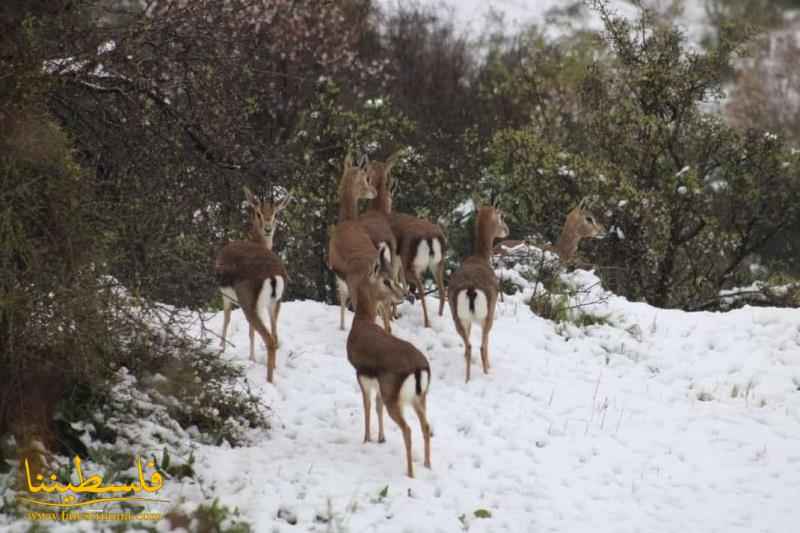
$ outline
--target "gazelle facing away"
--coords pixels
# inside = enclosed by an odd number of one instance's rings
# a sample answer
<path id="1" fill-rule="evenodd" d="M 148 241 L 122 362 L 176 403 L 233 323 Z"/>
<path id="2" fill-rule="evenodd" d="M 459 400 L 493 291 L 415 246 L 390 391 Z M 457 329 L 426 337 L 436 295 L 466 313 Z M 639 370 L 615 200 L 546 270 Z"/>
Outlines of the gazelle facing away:
<path id="1" fill-rule="evenodd" d="M 474 254 L 464 260 L 462 267 L 451 277 L 448 292 L 448 299 L 456 330 L 463 339 L 465 347 L 466 381 L 470 380 L 471 354 L 470 334 L 472 322 L 479 323 L 482 329 L 481 358 L 484 373 L 488 373 L 490 366 L 488 348 L 488 337 L 492 326 L 499 289 L 499 283 L 490 263 L 493 239 L 508 237 L 509 229 L 503 219 L 503 212 L 493 207 L 483 206 L 478 211 L 477 216 Z"/>
<path id="2" fill-rule="evenodd" d="M 405 445 L 407 473 L 408 477 L 414 477 L 412 460 L 411 431 L 403 415 L 404 407 L 412 407 L 420 421 L 424 442 L 424 466 L 430 468 L 430 442 L 431 432 L 426 413 L 426 398 L 430 382 L 430 366 L 425 356 L 411 344 L 392 336 L 375 324 L 378 301 L 400 303 L 405 293 L 388 272 L 381 270 L 380 264 L 376 261 L 369 275 L 361 279 L 354 289 L 357 293 L 355 317 L 347 341 L 348 359 L 356 371 L 357 380 L 361 389 L 365 416 L 365 443 L 371 441 L 370 422 L 371 396 L 375 396 L 379 429 L 378 442 L 384 442 L 383 409 L 384 404 L 389 415 L 401 429 Z"/>
<path id="3" fill-rule="evenodd" d="M 275 221 L 278 213 L 287 206 L 290 196 L 279 203 L 263 202 L 245 187 L 245 195 L 252 211 L 249 240 L 232 241 L 221 250 L 215 262 L 215 271 L 218 283 L 223 296 L 224 318 L 222 336 L 222 348 L 224 352 L 232 305 L 239 304 L 250 326 L 250 359 L 255 361 L 254 331 L 258 332 L 267 348 L 267 380 L 272 383 L 278 343 L 277 324 L 281 300 L 288 277 L 281 260 L 271 249 L 275 230 Z M 267 316 L 270 323 L 271 333 L 266 329 Z"/>
<path id="4" fill-rule="evenodd" d="M 401 213 L 390 214 L 391 228 L 397 239 L 398 252 L 405 281 L 411 286 L 415 287 L 421 300 L 423 311 L 424 327 L 431 327 L 426 304 L 423 280 L 424 274 L 429 269 L 434 276 L 440 297 L 439 315 L 442 316 L 446 297 L 444 285 L 444 256 L 447 244 L 443 231 L 438 225 L 422 219 Z"/>

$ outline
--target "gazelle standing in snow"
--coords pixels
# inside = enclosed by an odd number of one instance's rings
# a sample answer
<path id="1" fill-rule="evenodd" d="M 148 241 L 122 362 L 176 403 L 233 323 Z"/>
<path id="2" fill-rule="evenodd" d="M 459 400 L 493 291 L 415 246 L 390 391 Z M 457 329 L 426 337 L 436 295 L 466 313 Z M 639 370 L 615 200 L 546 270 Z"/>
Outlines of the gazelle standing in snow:
<path id="1" fill-rule="evenodd" d="M 474 254 L 464 260 L 461 268 L 451 277 L 448 292 L 448 299 L 455 327 L 465 344 L 466 381 L 470 381 L 471 353 L 470 333 L 472 322 L 480 324 L 482 330 L 481 353 L 483 372 L 487 374 L 490 367 L 488 348 L 489 333 L 493 324 L 495 309 L 499 291 L 499 283 L 490 263 L 493 241 L 498 238 L 508 237 L 509 229 L 504 220 L 502 210 L 488 206 L 483 206 L 477 211 Z"/>
<path id="2" fill-rule="evenodd" d="M 237 304 L 241 307 L 250 327 L 250 360 L 255 361 L 254 332 L 258 332 L 267 348 L 267 379 L 271 384 L 276 363 L 276 353 L 278 345 L 277 324 L 281 301 L 288 277 L 282 261 L 272 250 L 277 215 L 289 203 L 289 196 L 279 203 L 263 202 L 245 186 L 244 192 L 252 212 L 248 240 L 231 241 L 221 250 L 215 262 L 215 273 L 223 298 L 224 319 L 222 334 L 222 348 L 224 352 L 232 305 Z M 271 333 L 266 329 L 267 316 L 270 323 Z"/>
<path id="3" fill-rule="evenodd" d="M 370 420 L 371 397 L 374 393 L 379 427 L 378 442 L 384 442 L 383 405 L 402 431 L 406 454 L 407 475 L 413 478 L 411 430 L 403 415 L 404 407 L 411 406 L 419 419 L 424 441 L 424 466 L 430 468 L 430 442 L 431 432 L 426 413 L 426 398 L 430 383 L 430 367 L 427 358 L 410 343 L 394 337 L 375 324 L 378 301 L 400 303 L 405 293 L 391 274 L 382 270 L 380 262 L 376 261 L 367 277 L 361 279 L 354 289 L 357 293 L 355 317 L 347 340 L 348 361 L 353 365 L 362 394 L 365 419 L 365 443 L 371 441 Z"/>
<path id="4" fill-rule="evenodd" d="M 397 151 L 384 162 L 380 161 L 372 161 L 368 163 L 369 182 L 375 187 L 376 195 L 369 203 L 369 208 L 357 219 L 367 231 L 373 243 L 379 250 L 381 263 L 384 270 L 391 272 L 396 280 L 401 267 L 397 252 L 397 240 L 392 230 L 389 216 L 391 212 L 392 204 L 391 180 L 390 175 L 391 169 L 399 158 L 401 151 Z M 379 302 L 378 310 L 387 332 L 391 333 L 390 321 L 392 313 L 392 305 Z"/>
<path id="5" fill-rule="evenodd" d="M 444 282 L 444 259 L 447 243 L 444 233 L 439 225 L 407 214 L 395 213 L 390 213 L 391 228 L 397 240 L 398 253 L 405 281 L 419 293 L 423 311 L 424 327 L 431 327 L 426 302 L 423 280 L 425 272 L 430 270 L 434 276 L 440 297 L 439 316 L 442 316 L 446 297 Z"/>
<path id="6" fill-rule="evenodd" d="M 358 199 L 373 199 L 378 195 L 375 187 L 369 183 L 366 164 L 354 166 L 349 153 L 345 160 L 339 191 L 340 208 L 339 213 L 339 223 L 331 229 L 328 256 L 328 267 L 335 273 L 340 304 L 340 329 L 344 331 L 345 313 L 347 300 L 351 297 L 356 283 L 367 275 L 372 266 L 382 253 L 373 243 L 365 227 L 358 220 Z"/>

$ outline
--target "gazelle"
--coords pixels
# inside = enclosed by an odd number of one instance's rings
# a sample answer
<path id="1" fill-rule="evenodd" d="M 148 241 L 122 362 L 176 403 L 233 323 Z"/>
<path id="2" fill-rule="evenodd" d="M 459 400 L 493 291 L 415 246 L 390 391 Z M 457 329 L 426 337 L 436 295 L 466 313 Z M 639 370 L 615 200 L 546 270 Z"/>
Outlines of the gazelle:
<path id="1" fill-rule="evenodd" d="M 584 239 L 600 238 L 604 236 L 606 231 L 595 215 L 586 208 L 587 200 L 585 197 L 579 204 L 568 213 L 558 240 L 554 245 L 544 245 L 543 249 L 557 254 L 561 264 L 565 266 L 575 261 L 580 241 Z M 526 243 L 520 240 L 505 240 L 495 245 L 494 254 L 500 256 L 513 255 L 516 248 Z"/>
<path id="2" fill-rule="evenodd" d="M 365 227 L 357 221 L 358 213 L 357 203 L 360 198 L 371 199 L 377 197 L 377 191 L 369 181 L 365 165 L 353 166 L 351 158 L 347 155 L 339 188 L 340 207 L 339 212 L 339 223 L 331 229 L 329 244 L 328 266 L 337 276 L 337 288 L 340 304 L 340 329 L 344 330 L 346 304 L 357 279 L 364 277 L 382 252 L 374 245 Z"/>
<path id="3" fill-rule="evenodd" d="M 278 213 L 287 206 L 290 196 L 278 204 L 263 202 L 245 186 L 244 191 L 252 211 L 249 240 L 230 241 L 221 251 L 215 262 L 215 271 L 218 283 L 223 296 L 224 318 L 222 336 L 222 347 L 224 352 L 232 305 L 239 304 L 250 326 L 250 360 L 255 361 L 254 331 L 258 332 L 267 348 L 267 379 L 271 384 L 276 363 L 276 353 L 278 344 L 277 323 L 281 301 L 288 277 L 281 259 L 271 250 L 275 229 L 275 221 Z M 271 327 L 271 334 L 265 327 L 268 316 Z"/>
<path id="4" fill-rule="evenodd" d="M 401 151 L 397 151 L 384 162 L 378 161 L 371 161 L 368 165 L 370 183 L 376 188 L 376 196 L 370 201 L 368 210 L 358 219 L 367 231 L 374 245 L 379 249 L 382 268 L 392 273 L 396 281 L 401 267 L 397 254 L 397 240 L 392 230 L 389 217 L 392 206 L 392 197 L 390 175 L 391 169 L 399 158 Z M 391 333 L 390 320 L 393 306 L 379 302 L 378 310 L 387 332 Z"/>
<path id="5" fill-rule="evenodd" d="M 410 343 L 394 337 L 375 324 L 378 301 L 400 303 L 405 293 L 388 272 L 381 270 L 380 262 L 375 262 L 369 275 L 361 279 L 354 289 L 357 293 L 355 317 L 347 341 L 348 360 L 356 370 L 356 376 L 362 395 L 365 419 L 364 443 L 371 441 L 370 420 L 371 396 L 375 396 L 379 430 L 378 441 L 384 443 L 383 406 L 385 405 L 389 415 L 400 428 L 403 434 L 406 456 L 407 476 L 414 478 L 412 458 L 411 430 L 403 415 L 405 406 L 411 406 L 419 419 L 424 441 L 424 467 L 431 468 L 430 443 L 431 431 L 426 412 L 426 398 L 430 383 L 430 366 L 426 357 Z"/>
<path id="6" fill-rule="evenodd" d="M 549 248 L 558 255 L 562 265 L 567 265 L 575 261 L 580 241 L 584 239 L 598 238 L 604 236 L 606 232 L 605 228 L 600 224 L 596 216 L 587 209 L 587 198 L 583 198 L 580 203 L 567 214 L 560 236 L 555 245 Z"/>
<path id="7" fill-rule="evenodd" d="M 430 327 L 430 323 L 422 280 L 426 271 L 430 269 L 435 279 L 440 299 L 439 316 L 442 316 L 446 297 L 444 285 L 444 256 L 447 244 L 443 231 L 437 224 L 410 215 L 399 213 L 391 213 L 390 218 L 392 230 L 397 239 L 397 248 L 403 273 L 406 283 L 416 288 L 422 303 L 424 322 L 424 327 Z"/>
<path id="8" fill-rule="evenodd" d="M 477 216 L 474 254 L 464 260 L 462 267 L 451 277 L 448 290 L 448 299 L 456 330 L 463 339 L 465 347 L 466 381 L 470 381 L 471 353 L 470 335 L 472 322 L 479 323 L 482 329 L 481 358 L 484 373 L 488 373 L 490 366 L 488 348 L 489 333 L 493 324 L 495 309 L 499 291 L 499 283 L 490 263 L 493 239 L 508 237 L 509 229 L 503 219 L 503 212 L 493 207 L 483 206 L 478 211 Z"/>

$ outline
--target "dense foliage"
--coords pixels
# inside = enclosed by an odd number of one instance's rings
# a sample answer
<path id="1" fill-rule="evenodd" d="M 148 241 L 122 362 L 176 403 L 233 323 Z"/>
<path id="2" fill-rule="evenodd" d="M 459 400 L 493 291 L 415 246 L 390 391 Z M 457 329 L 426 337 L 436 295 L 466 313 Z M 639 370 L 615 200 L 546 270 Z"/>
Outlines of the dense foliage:
<path id="1" fill-rule="evenodd" d="M 461 206 L 476 193 L 496 198 L 509 214 L 514 238 L 556 239 L 565 213 L 587 195 L 612 235 L 581 248 L 616 291 L 663 307 L 714 308 L 720 291 L 751 282 L 756 274 L 797 273 L 796 249 L 800 224 L 800 162 L 796 124 L 779 113 L 795 90 L 776 91 L 768 84 L 775 62 L 741 59 L 755 32 L 727 24 L 743 10 L 738 0 L 709 1 L 714 33 L 703 50 L 691 46 L 666 17 L 643 10 L 638 21 L 618 18 L 599 0 L 592 2 L 605 27 L 601 33 L 572 29 L 568 17 L 586 15 L 577 2 L 552 14 L 563 23 L 557 37 L 537 26 L 511 33 L 495 18 L 477 38 L 458 31 L 448 13 L 411 4 L 384 13 L 371 1 L 205 0 L 138 3 L 121 0 L 11 1 L 0 7 L 0 382 L 0 434 L 12 431 L 20 438 L 43 432 L 46 423 L 75 389 L 112 378 L 119 365 L 136 372 L 157 371 L 165 354 L 203 349 L 175 341 L 184 334 L 175 309 L 206 310 L 218 301 L 210 264 L 221 244 L 244 233 L 243 184 L 265 196 L 292 194 L 295 200 L 282 215 L 275 247 L 290 267 L 289 298 L 333 299 L 333 278 L 325 266 L 325 243 L 338 209 L 335 196 L 343 158 L 348 151 L 382 158 L 402 147 L 405 153 L 394 170 L 399 186 L 394 208 L 435 219 L 445 226 L 455 263 L 470 247 L 471 224 Z M 771 2 L 763 24 L 773 28 L 783 18 Z M 729 109 L 717 99 L 733 84 Z M 769 100 L 768 112 L 753 103 Z M 797 46 L 784 54 L 788 66 Z"/>

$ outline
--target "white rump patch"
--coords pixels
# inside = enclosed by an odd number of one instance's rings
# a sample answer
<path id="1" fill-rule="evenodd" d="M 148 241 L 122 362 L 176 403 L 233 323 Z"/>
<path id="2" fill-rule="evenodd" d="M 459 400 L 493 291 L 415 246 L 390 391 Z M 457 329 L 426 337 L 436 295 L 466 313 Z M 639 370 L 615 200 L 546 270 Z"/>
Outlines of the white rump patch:
<path id="1" fill-rule="evenodd" d="M 442 245 L 439 239 L 433 239 L 433 256 L 430 260 L 430 267 L 433 269 L 442 261 L 443 257 Z"/>
<path id="2" fill-rule="evenodd" d="M 427 394 L 429 386 L 429 372 L 425 371 L 421 371 L 421 389 L 423 393 L 423 394 Z"/>
<path id="3" fill-rule="evenodd" d="M 416 386 L 414 373 L 411 373 L 403 382 L 398 395 L 399 404 L 402 406 L 410 404 L 416 399 Z"/>
<path id="4" fill-rule="evenodd" d="M 412 264 L 414 271 L 418 276 L 425 271 L 429 267 L 431 259 L 430 254 L 431 251 L 427 240 L 422 239 L 417 248 Z"/>
<path id="5" fill-rule="evenodd" d="M 379 242 L 379 254 L 384 265 L 391 265 L 391 253 L 389 244 L 385 242 Z"/>
<path id="6" fill-rule="evenodd" d="M 361 375 L 357 377 L 357 378 L 361 385 L 366 391 L 369 398 L 376 398 L 380 394 L 380 390 L 379 383 L 377 378 L 373 378 Z"/>
<path id="7" fill-rule="evenodd" d="M 466 288 L 458 293 L 456 301 L 456 311 L 459 318 L 463 321 L 467 320 L 480 323 L 484 321 L 488 315 L 488 300 L 484 291 L 480 289 L 475 289 L 476 293 L 474 305 L 474 311 L 470 311 L 469 300 Z"/>
<path id="8" fill-rule="evenodd" d="M 416 402 L 419 397 L 416 393 L 416 384 L 415 373 L 411 373 L 403 382 L 398 395 L 398 400 L 400 405 L 403 406 Z M 429 386 L 429 373 L 426 371 L 420 371 L 420 389 L 424 395 L 426 394 Z"/>
<path id="9" fill-rule="evenodd" d="M 231 287 L 220 287 L 220 291 L 224 300 L 230 303 L 237 304 L 238 306 L 238 301 L 235 290 Z"/>
<path id="10" fill-rule="evenodd" d="M 275 297 L 273 297 L 272 280 L 274 278 L 269 278 L 264 281 L 257 299 L 256 312 L 262 322 L 265 326 L 270 323 L 269 319 L 271 311 L 276 303 L 280 300 L 283 293 L 285 283 L 282 276 L 275 276 Z"/>
<path id="11" fill-rule="evenodd" d="M 281 301 L 285 286 L 285 279 L 281 276 L 275 276 L 276 283 L 275 288 L 275 297 L 271 299 L 274 302 Z M 271 282 L 270 285 L 270 297 L 272 293 L 271 288 Z"/>

